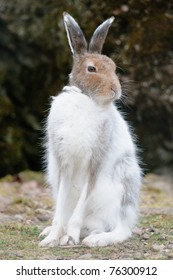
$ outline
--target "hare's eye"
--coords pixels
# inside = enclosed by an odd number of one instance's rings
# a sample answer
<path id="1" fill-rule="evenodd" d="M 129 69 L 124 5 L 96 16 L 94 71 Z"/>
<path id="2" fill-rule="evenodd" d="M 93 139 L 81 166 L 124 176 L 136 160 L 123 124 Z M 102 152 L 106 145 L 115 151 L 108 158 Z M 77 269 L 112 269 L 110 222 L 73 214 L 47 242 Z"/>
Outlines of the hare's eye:
<path id="1" fill-rule="evenodd" d="M 93 66 L 88 66 L 87 68 L 88 72 L 96 72 L 96 68 Z"/>

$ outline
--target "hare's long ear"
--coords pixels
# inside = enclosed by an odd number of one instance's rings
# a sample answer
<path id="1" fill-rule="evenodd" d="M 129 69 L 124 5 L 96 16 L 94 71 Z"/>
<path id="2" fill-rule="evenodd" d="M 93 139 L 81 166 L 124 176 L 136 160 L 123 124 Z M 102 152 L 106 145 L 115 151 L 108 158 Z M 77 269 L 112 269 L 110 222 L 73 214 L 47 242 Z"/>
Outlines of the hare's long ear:
<path id="1" fill-rule="evenodd" d="M 73 54 L 73 55 L 78 54 L 82 54 L 86 52 L 87 50 L 87 43 L 84 36 L 82 31 L 78 24 L 71 15 L 65 12 L 63 14 L 64 19 L 64 23 L 67 34 L 67 36 L 71 50 Z"/>
<path id="2" fill-rule="evenodd" d="M 104 42 L 108 32 L 110 26 L 114 20 L 114 19 L 113 15 L 112 17 L 103 22 L 102 24 L 98 26 L 93 35 L 90 42 L 89 47 L 89 52 L 92 53 L 101 53 Z"/>

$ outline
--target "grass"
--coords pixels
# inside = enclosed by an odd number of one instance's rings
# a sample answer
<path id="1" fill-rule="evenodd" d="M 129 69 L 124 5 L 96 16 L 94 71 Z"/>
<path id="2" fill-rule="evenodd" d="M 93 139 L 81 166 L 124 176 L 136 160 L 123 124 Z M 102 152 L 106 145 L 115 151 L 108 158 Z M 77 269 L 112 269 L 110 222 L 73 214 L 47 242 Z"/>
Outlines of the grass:
<path id="1" fill-rule="evenodd" d="M 0 232 L 0 259 L 173 259 L 173 221 L 172 208 L 173 210 L 172 194 L 165 189 L 157 189 L 156 187 L 148 186 L 144 187 L 141 196 L 141 214 L 138 227 L 141 230 L 129 239 L 121 244 L 117 244 L 113 246 L 98 248 L 89 248 L 81 246 L 70 247 L 44 248 L 39 247 L 39 235 L 43 228 L 50 223 L 52 208 L 52 203 L 49 190 L 43 187 L 42 180 L 40 174 L 35 180 L 30 172 L 28 180 L 23 172 L 22 174 L 26 181 L 22 182 L 14 182 L 10 176 L 9 182 L 6 180 L 0 181 L 0 210 L 1 215 Z M 168 207 L 171 211 L 164 212 Z"/>
<path id="2" fill-rule="evenodd" d="M 23 225 L 19 223 L 14 223 L 16 224 L 9 223 L 0 226 L 0 259 L 71 259 L 77 259 L 86 255 L 90 258 L 95 259 L 115 259 L 122 258 L 129 259 L 127 258 L 143 259 L 154 258 L 165 259 L 169 258 L 167 251 L 157 252 L 153 249 L 152 245 L 155 244 L 159 245 L 163 244 L 165 246 L 172 241 L 173 243 L 173 221 L 171 217 L 166 215 L 148 215 L 141 218 L 140 227 L 146 230 L 150 237 L 146 240 L 143 240 L 143 235 L 133 237 L 122 244 L 118 244 L 114 246 L 99 248 L 73 247 L 63 248 L 59 247 L 55 248 L 40 248 L 38 245 L 39 239 L 38 237 L 41 231 L 41 228 L 34 225 Z M 157 232 L 151 232 L 153 227 Z M 140 255 L 137 253 L 140 252 Z"/>

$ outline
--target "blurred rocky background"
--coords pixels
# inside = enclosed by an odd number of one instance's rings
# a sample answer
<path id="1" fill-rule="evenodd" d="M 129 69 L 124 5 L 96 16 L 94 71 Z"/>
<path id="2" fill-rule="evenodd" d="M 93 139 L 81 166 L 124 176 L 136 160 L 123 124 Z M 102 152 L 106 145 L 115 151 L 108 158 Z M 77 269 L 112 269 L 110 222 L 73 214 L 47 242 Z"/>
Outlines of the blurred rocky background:
<path id="1" fill-rule="evenodd" d="M 130 0 L 126 1 L 118 0 L 114 1 L 110 0 L 101 1 L 55 0 L 0 0 L 0 176 L 11 173 L 16 173 L 27 168 L 37 170 L 41 169 L 42 143 L 44 122 L 50 103 L 50 96 L 57 94 L 67 82 L 72 63 L 72 59 L 62 19 L 62 12 L 67 11 L 75 17 L 84 31 L 85 35 L 89 39 L 97 25 L 112 15 L 117 18 L 110 29 L 103 52 L 109 56 L 117 63 L 119 75 L 125 96 L 118 106 L 126 113 L 126 117 L 132 124 L 137 135 L 139 145 L 142 151 L 141 156 L 147 171 L 173 166 L 173 2 L 169 0 Z"/>

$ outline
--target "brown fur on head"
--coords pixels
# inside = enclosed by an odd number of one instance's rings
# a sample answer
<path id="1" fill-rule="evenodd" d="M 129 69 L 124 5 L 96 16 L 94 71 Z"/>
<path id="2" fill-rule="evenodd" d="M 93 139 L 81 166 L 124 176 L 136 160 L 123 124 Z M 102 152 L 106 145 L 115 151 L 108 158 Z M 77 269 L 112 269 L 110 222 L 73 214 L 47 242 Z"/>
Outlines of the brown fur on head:
<path id="1" fill-rule="evenodd" d="M 86 54 L 74 57 L 74 62 L 72 72 L 70 76 L 70 85 L 74 85 L 80 88 L 82 92 L 88 95 L 93 99 L 99 102 L 103 103 L 107 103 L 120 98 L 121 94 L 121 88 L 118 77 L 115 72 L 116 66 L 114 62 L 108 57 L 104 55 L 98 54 L 94 54 L 86 53 Z M 94 67 L 96 71 L 92 72 L 89 71 L 90 67 Z"/>
<path id="2" fill-rule="evenodd" d="M 101 54 L 102 47 L 107 34 L 109 28 L 114 19 L 113 17 L 112 17 L 101 24 L 95 31 L 90 42 L 87 50 L 87 43 L 84 36 L 82 31 L 76 21 L 68 13 L 64 13 L 64 21 L 68 39 L 71 50 L 73 54 L 74 59 L 72 72 L 70 75 L 70 85 L 74 85 L 80 88 L 82 92 L 86 94 L 98 102 L 103 104 L 108 103 L 116 99 L 120 98 L 121 94 L 121 88 L 120 83 L 117 76 L 115 72 L 116 68 L 115 63 L 111 59 L 106 56 Z"/>

